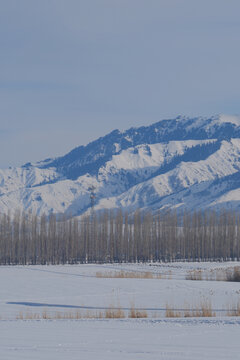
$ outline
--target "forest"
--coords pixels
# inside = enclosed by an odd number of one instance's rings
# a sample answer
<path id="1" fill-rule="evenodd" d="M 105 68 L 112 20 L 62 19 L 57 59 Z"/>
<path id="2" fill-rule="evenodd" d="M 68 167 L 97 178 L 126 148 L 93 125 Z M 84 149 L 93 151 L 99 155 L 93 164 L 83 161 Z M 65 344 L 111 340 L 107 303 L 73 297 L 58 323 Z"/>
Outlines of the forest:
<path id="1" fill-rule="evenodd" d="M 141 262 L 177 261 L 181 260 L 192 261 L 224 261 L 240 259 L 240 214 L 234 211 L 228 211 L 224 210 L 219 213 L 213 210 L 192 212 L 162 211 L 155 213 L 137 210 L 133 213 L 124 212 L 120 209 L 116 211 L 103 211 L 99 213 L 92 212 L 79 218 L 73 218 L 65 215 L 57 216 L 52 214 L 48 218 L 45 214 L 39 217 L 33 214 L 17 211 L 13 214 L 0 214 L 0 265 L 35 264 L 65 264 L 88 263 Z"/>

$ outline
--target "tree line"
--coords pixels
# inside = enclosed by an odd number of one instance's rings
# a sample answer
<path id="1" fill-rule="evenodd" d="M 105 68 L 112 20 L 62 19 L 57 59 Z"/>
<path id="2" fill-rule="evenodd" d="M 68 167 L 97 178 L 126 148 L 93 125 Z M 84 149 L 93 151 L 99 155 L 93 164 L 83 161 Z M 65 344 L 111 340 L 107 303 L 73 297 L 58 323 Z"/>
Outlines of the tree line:
<path id="1" fill-rule="evenodd" d="M 105 211 L 97 214 L 85 215 L 80 218 L 73 218 L 63 215 L 57 217 L 53 214 L 48 217 L 44 215 L 40 217 L 30 213 L 23 213 L 16 211 L 14 215 L 8 214 L 0 214 L 0 264 L 61 264 L 119 262 L 175 261 L 179 260 L 196 261 L 219 260 L 224 261 L 240 259 L 240 214 L 236 212 L 223 210 L 220 214 L 214 211 L 177 212 L 173 211 L 160 211 L 156 213 L 136 211 L 130 214 L 121 210 L 111 211 Z"/>

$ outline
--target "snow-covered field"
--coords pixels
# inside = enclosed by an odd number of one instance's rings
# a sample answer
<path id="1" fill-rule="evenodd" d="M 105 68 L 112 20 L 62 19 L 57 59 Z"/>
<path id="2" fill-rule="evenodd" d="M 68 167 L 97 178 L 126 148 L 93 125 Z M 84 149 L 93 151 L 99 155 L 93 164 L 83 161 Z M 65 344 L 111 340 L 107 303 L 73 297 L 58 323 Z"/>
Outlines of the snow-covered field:
<path id="1" fill-rule="evenodd" d="M 213 270 L 232 267 L 239 263 L 174 263 L 170 264 L 138 264 L 41 266 L 0 266 L 0 360 L 17 359 L 130 359 L 240 359 L 240 318 L 226 316 L 226 311 L 240 300 L 240 283 L 216 281 L 193 281 L 185 279 L 188 271 L 202 268 L 203 273 L 209 273 Z M 206 318 L 166 318 L 166 306 L 177 309 L 199 306 L 203 301 L 211 304 L 216 317 Z M 79 314 L 87 316 L 104 311 L 110 307 L 120 307 L 127 314 L 125 319 L 56 319 L 66 314 Z M 95 277 L 98 271 L 103 275 L 121 270 L 140 273 L 146 271 L 163 275 L 161 279 L 103 278 Z M 148 317 L 144 319 L 127 319 L 131 306 L 147 311 Z M 50 319 L 42 319 L 44 313 Z"/>
<path id="2" fill-rule="evenodd" d="M 239 334 L 240 321 L 230 320 L 215 321 L 205 320 L 153 320 L 98 320 L 58 321 L 23 321 L 1 322 L 0 358 L 4 360 L 18 360 L 22 359 L 47 360 L 77 360 L 82 359 L 90 360 L 97 359 L 101 360 L 158 359 L 190 359 L 225 359 L 239 359 Z"/>

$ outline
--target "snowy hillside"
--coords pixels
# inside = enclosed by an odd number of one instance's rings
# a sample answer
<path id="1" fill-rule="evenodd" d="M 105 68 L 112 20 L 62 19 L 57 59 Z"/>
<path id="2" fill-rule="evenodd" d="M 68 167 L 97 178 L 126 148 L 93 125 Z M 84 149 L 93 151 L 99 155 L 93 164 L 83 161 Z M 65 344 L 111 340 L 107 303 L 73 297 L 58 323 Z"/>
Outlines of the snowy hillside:
<path id="1" fill-rule="evenodd" d="M 70 213 L 74 215 L 80 215 L 89 209 L 90 205 L 89 187 L 94 186 L 96 194 L 96 209 L 121 207 L 130 211 L 139 208 L 150 208 L 154 210 L 165 207 L 190 209 L 214 207 L 218 209 L 222 207 L 233 208 L 239 208 L 240 202 L 240 117 L 222 115 L 209 118 L 200 117 L 196 118 L 179 117 L 169 120 L 163 120 L 148 127 L 132 128 L 124 132 L 117 130 L 84 146 L 79 147 L 62 157 L 47 160 L 33 164 L 28 163 L 20 168 L 10 168 L 6 170 L 0 170 L 0 206 L 1 212 L 13 211 L 17 209 L 34 211 L 38 214 L 47 213 Z"/>

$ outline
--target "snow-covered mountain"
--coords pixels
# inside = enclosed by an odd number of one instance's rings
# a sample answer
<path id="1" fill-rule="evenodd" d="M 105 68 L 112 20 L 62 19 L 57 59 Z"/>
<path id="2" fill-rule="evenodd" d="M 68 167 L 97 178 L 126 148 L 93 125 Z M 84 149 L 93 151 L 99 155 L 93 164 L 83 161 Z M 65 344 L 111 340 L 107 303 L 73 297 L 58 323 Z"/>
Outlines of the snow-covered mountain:
<path id="1" fill-rule="evenodd" d="M 6 170 L 0 170 L 0 212 L 17 209 L 34 211 L 38 214 L 63 213 L 70 213 L 74 215 L 80 215 L 90 208 L 90 187 L 95 186 L 96 202 L 96 210 L 104 208 L 122 208 L 131 211 L 137 208 L 150 208 L 154 210 L 165 207 L 195 209 L 212 207 L 219 209 L 223 207 L 228 208 L 240 208 L 240 116 L 219 115 L 209 118 L 201 117 L 191 118 L 179 116 L 175 119 L 160 121 L 150 126 L 130 129 L 124 132 L 117 130 L 84 146 L 79 146 L 64 156 L 39 162 L 34 164 L 28 163 L 19 168 L 10 168 Z"/>

